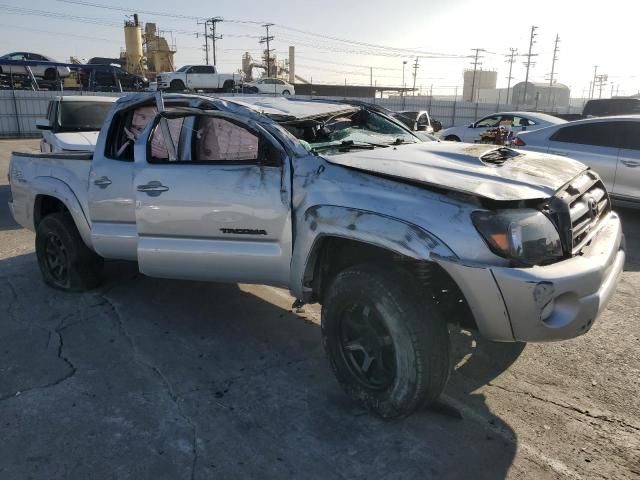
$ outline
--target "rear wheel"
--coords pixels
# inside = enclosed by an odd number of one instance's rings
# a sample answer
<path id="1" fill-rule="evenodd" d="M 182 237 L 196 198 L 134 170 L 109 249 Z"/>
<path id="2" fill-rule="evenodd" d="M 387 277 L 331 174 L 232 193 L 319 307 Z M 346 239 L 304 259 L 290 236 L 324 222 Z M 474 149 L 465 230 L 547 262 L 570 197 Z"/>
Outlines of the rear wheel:
<path id="1" fill-rule="evenodd" d="M 44 73 L 44 79 L 49 81 L 56 80 L 56 70 L 52 68 L 47 68 Z"/>
<path id="2" fill-rule="evenodd" d="M 382 417 L 404 416 L 436 400 L 444 388 L 449 377 L 450 347 L 447 325 L 428 295 L 420 291 L 410 273 L 392 267 L 385 269 L 369 265 L 360 265 L 339 273 L 326 292 L 322 312 L 322 331 L 324 347 L 337 379 L 348 394 Z"/>
<path id="3" fill-rule="evenodd" d="M 234 82 L 232 81 L 225 81 L 224 85 L 223 86 L 223 91 L 226 93 L 232 93 L 234 90 Z"/>
<path id="4" fill-rule="evenodd" d="M 36 231 L 36 253 L 39 266 L 46 284 L 57 289 L 72 291 L 85 291 L 96 287 L 101 283 L 103 264 L 103 259 L 89 249 L 84 243 L 69 213 L 48 214 L 39 224 Z"/>
<path id="5" fill-rule="evenodd" d="M 452 141 L 459 142 L 462 140 L 460 138 L 454 135 L 449 135 L 445 137 L 444 140 L 448 141 Z"/>
<path id="6" fill-rule="evenodd" d="M 170 84 L 170 90 L 175 92 L 179 91 L 183 91 L 185 90 L 185 86 L 182 80 L 172 80 Z"/>

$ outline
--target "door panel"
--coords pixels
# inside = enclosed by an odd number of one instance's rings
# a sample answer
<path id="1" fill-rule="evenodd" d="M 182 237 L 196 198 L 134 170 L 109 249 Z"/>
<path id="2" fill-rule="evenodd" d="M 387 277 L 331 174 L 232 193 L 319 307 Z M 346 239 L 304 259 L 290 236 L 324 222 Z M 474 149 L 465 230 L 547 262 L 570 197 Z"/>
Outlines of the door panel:
<path id="1" fill-rule="evenodd" d="M 291 256 L 290 186 L 284 182 L 288 177 L 288 161 L 279 166 L 268 166 L 255 162 L 251 163 L 234 154 L 242 136 L 225 130 L 220 142 L 211 142 L 208 129 L 192 126 L 191 120 L 185 120 L 186 132 L 195 131 L 196 139 L 180 143 L 178 162 L 149 163 L 146 158 L 136 158 L 134 185 L 136 189 L 136 219 L 139 238 L 138 257 L 140 271 L 150 276 L 199 280 L 234 282 L 238 281 L 282 285 L 288 285 Z M 230 159 L 223 162 L 199 160 L 213 157 Z M 221 124 L 216 124 L 215 129 L 222 129 Z M 215 118 L 216 114 L 206 115 Z"/>
<path id="2" fill-rule="evenodd" d="M 591 145 L 573 144 L 568 143 L 551 141 L 549 146 L 548 153 L 567 157 L 581 162 L 589 166 L 599 174 L 608 191 L 612 191 L 616 175 L 618 149 L 614 147 L 604 147 Z"/>
<path id="3" fill-rule="evenodd" d="M 618 162 L 618 171 L 613 188 L 613 195 L 630 200 L 640 201 L 640 122 L 624 121 L 626 122 L 619 122 L 619 138 L 621 147 L 619 151 Z"/>
<path id="4" fill-rule="evenodd" d="M 618 127 L 614 121 L 603 121 L 601 122 L 590 122 L 574 124 L 568 124 L 558 129 L 550 137 L 548 153 L 565 156 L 579 161 L 589 166 L 599 174 L 608 191 L 612 191 L 616 176 L 618 149 Z"/>
<path id="5" fill-rule="evenodd" d="M 92 224 L 92 239 L 96 250 L 102 257 L 137 260 L 137 235 L 133 183 L 134 166 L 133 157 L 133 144 L 135 139 L 154 118 L 156 113 L 156 108 L 152 106 L 142 106 L 130 111 L 122 112 L 112 120 L 113 127 L 109 134 L 105 151 L 96 151 L 89 179 L 89 207 Z"/>

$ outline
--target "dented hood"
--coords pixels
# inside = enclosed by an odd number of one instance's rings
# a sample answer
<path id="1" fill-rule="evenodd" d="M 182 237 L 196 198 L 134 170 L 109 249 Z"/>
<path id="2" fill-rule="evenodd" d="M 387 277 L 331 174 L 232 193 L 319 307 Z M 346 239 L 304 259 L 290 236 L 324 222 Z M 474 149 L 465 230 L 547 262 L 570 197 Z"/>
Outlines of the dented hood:
<path id="1" fill-rule="evenodd" d="M 523 152 L 505 161 L 500 165 L 492 164 L 479 159 L 483 154 L 498 147 L 491 145 L 469 144 L 452 142 L 427 142 L 363 151 L 353 151 L 348 153 L 325 156 L 326 160 L 334 164 L 400 179 L 458 191 L 500 201 L 541 199 L 550 197 L 561 187 L 587 168 L 584 164 L 562 157 L 532 152 Z"/>

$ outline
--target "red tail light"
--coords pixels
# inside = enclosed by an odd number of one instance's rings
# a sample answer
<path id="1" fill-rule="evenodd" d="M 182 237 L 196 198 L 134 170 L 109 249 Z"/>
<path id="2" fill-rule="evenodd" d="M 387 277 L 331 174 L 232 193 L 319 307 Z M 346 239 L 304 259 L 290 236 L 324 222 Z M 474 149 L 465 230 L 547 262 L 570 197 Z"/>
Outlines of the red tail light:
<path id="1" fill-rule="evenodd" d="M 517 147 L 521 147 L 526 146 L 526 143 L 519 137 L 515 137 L 512 142 L 512 145 Z"/>

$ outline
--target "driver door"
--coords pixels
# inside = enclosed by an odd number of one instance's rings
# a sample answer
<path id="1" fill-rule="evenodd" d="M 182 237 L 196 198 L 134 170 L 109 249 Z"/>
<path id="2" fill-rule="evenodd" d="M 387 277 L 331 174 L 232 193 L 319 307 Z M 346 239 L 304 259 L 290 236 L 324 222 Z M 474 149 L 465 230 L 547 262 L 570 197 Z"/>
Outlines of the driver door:
<path id="1" fill-rule="evenodd" d="M 496 128 L 499 126 L 501 119 L 501 115 L 493 115 L 488 117 L 483 118 L 475 123 L 472 128 L 467 129 L 462 140 L 465 142 L 473 143 L 481 141 L 481 134 L 492 128 Z"/>
<path id="2" fill-rule="evenodd" d="M 150 276 L 212 281 L 259 283 L 288 286 L 292 248 L 290 168 L 286 155 L 280 144 L 263 129 L 247 125 L 242 117 L 224 113 L 210 111 L 197 114 L 183 113 L 182 130 L 175 140 L 164 137 L 161 114 L 149 128 L 148 140 L 139 142 L 136 146 L 134 181 L 136 200 L 136 223 L 139 240 L 137 254 L 140 271 Z"/>

